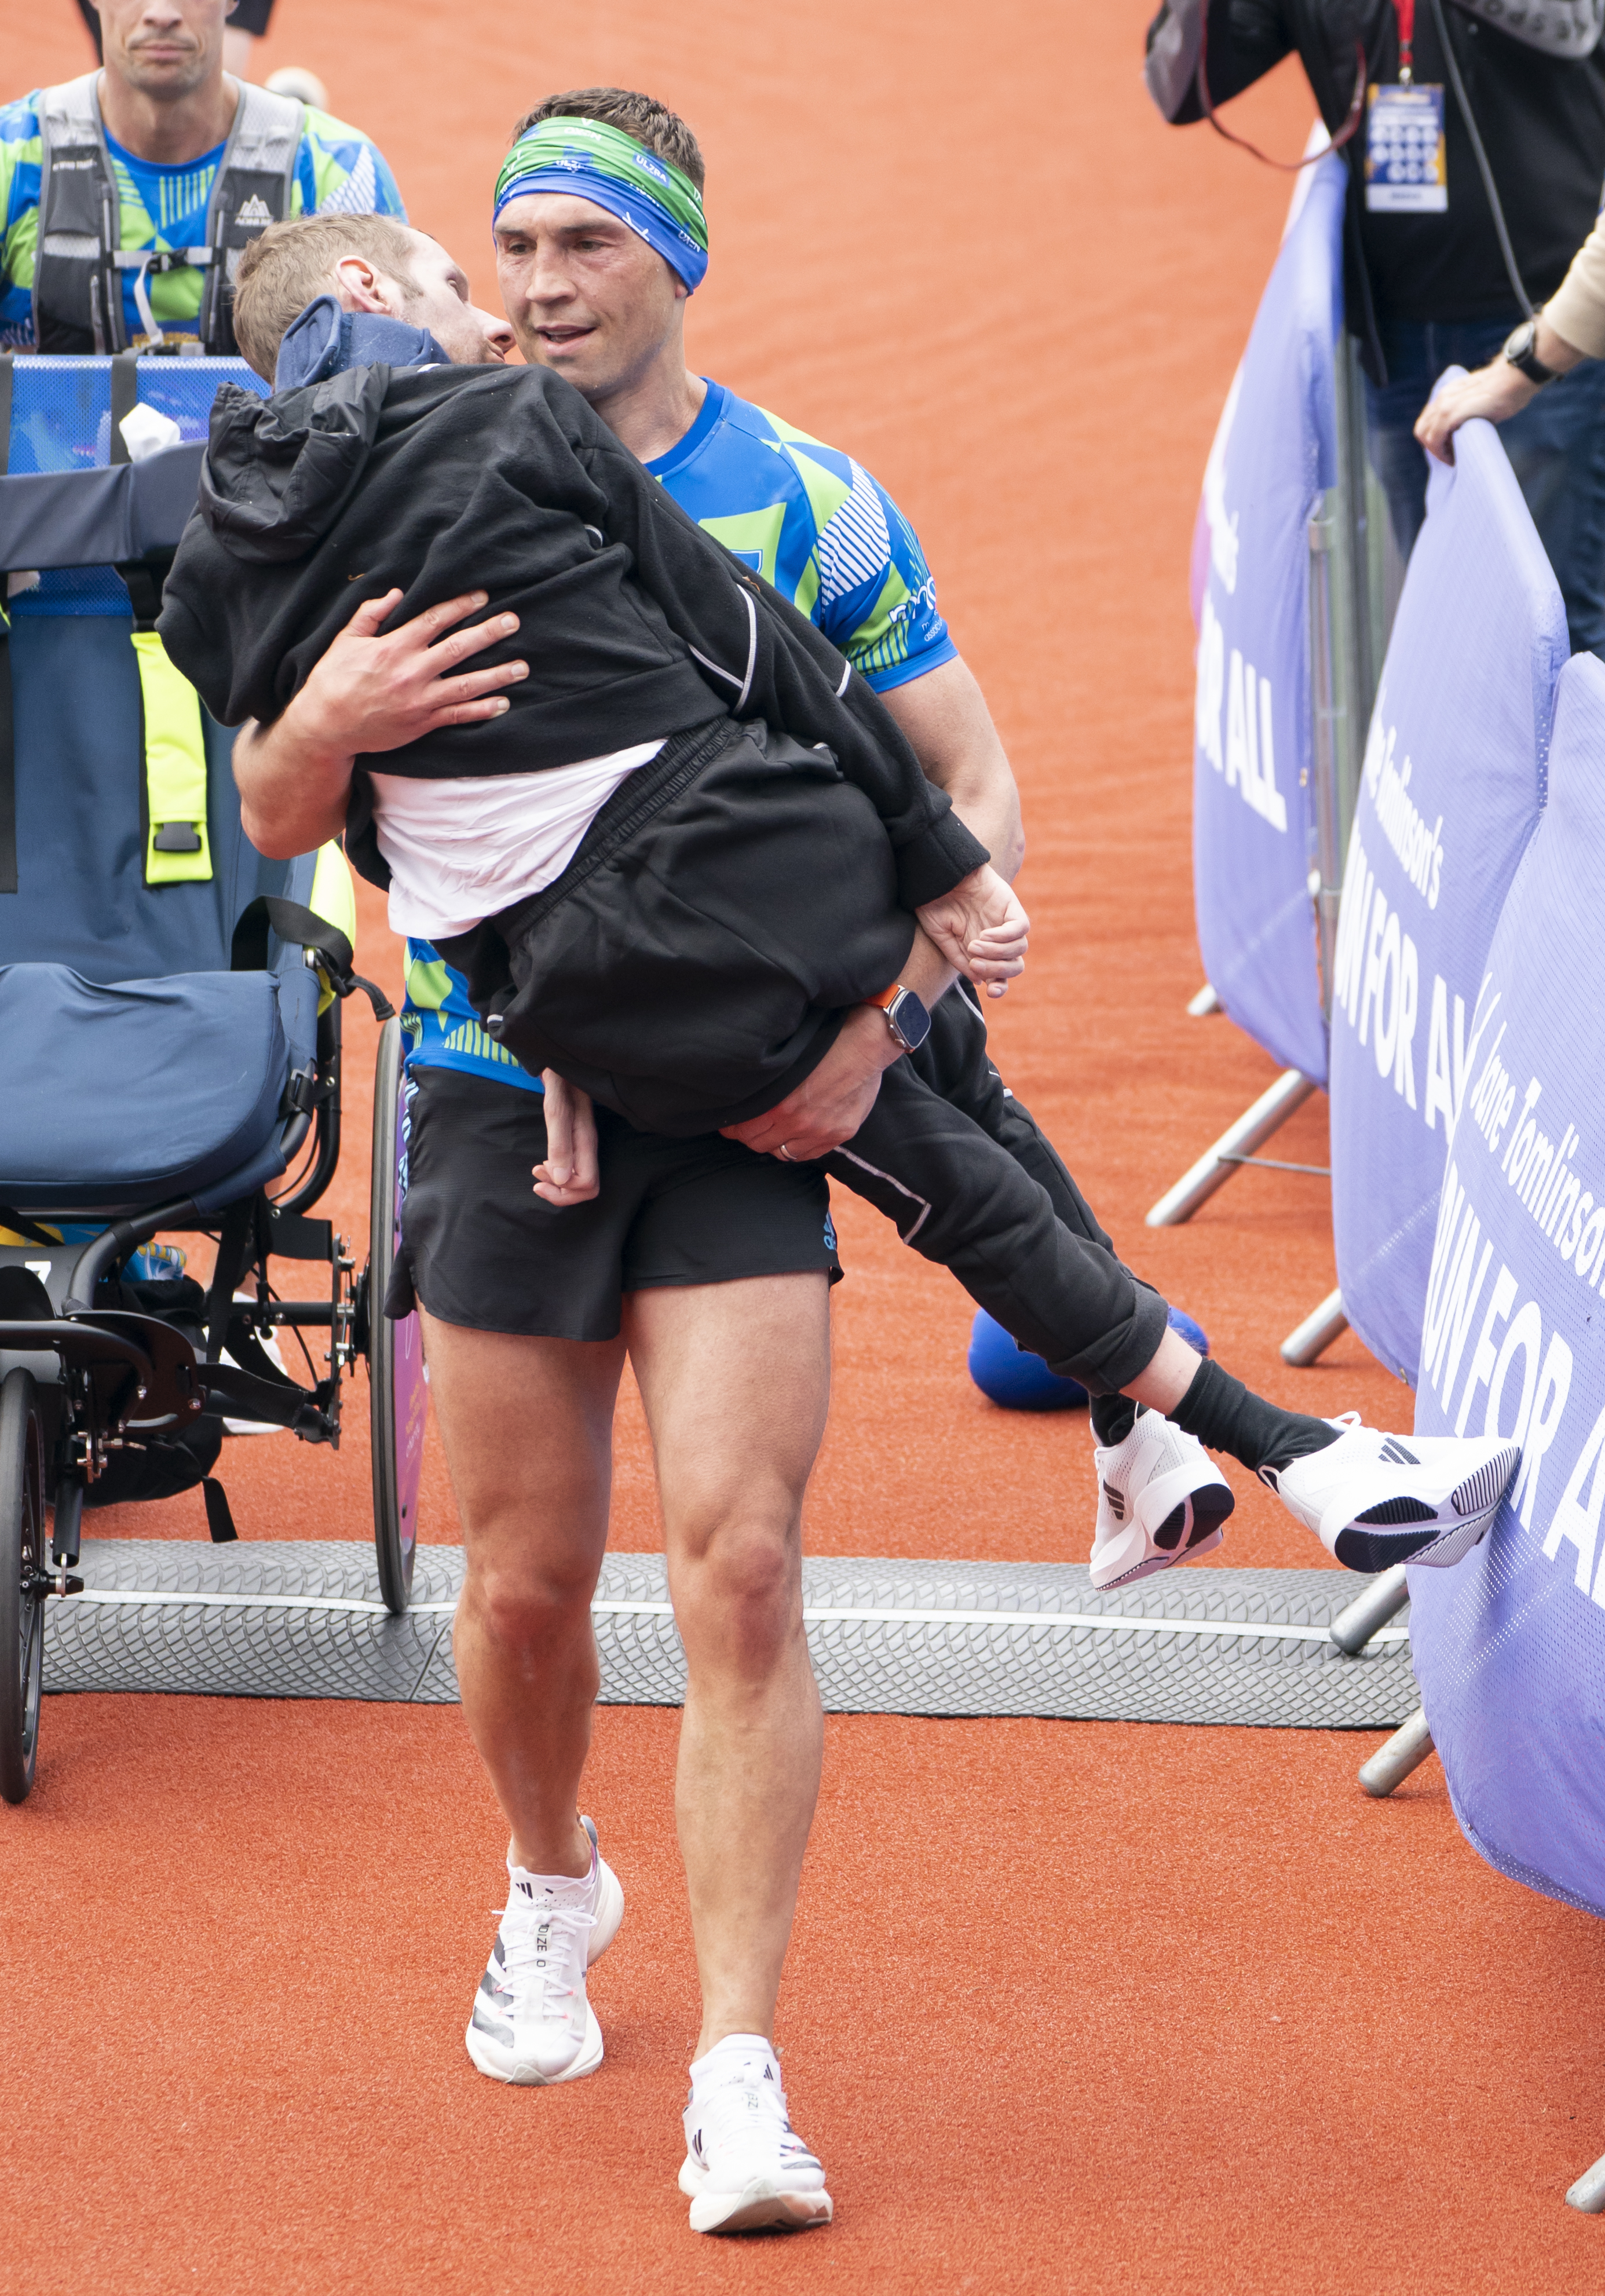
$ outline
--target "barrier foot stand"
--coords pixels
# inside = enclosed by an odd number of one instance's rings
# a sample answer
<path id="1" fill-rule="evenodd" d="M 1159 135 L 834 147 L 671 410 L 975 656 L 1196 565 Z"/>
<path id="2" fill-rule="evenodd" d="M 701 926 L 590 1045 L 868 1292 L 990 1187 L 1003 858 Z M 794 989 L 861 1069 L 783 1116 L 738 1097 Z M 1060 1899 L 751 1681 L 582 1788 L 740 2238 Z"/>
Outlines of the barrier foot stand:
<path id="1" fill-rule="evenodd" d="M 1311 1366 L 1349 1325 L 1343 1306 L 1340 1289 L 1334 1289 L 1314 1311 L 1282 1342 L 1280 1351 L 1282 1360 L 1294 1366 Z"/>
<path id="2" fill-rule="evenodd" d="M 1605 2157 L 1587 2169 L 1570 2187 L 1565 2196 L 1567 2205 L 1583 2213 L 1594 2214 L 1605 2213 Z"/>
<path id="3" fill-rule="evenodd" d="M 1185 1009 L 1189 1016 L 1198 1018 L 1211 1016 L 1223 1009 L 1216 993 L 1208 981 L 1189 1002 Z"/>
<path id="4" fill-rule="evenodd" d="M 1375 1799 L 1388 1795 L 1435 1751 L 1424 1710 L 1420 1709 L 1361 1768 L 1357 1775 L 1365 1792 Z"/>
<path id="5" fill-rule="evenodd" d="M 1356 1656 L 1374 1634 L 1396 1616 L 1409 1602 L 1406 1566 L 1401 1563 L 1383 1572 L 1331 1622 L 1330 1632 L 1332 1642 L 1348 1656 Z"/>
<path id="6" fill-rule="evenodd" d="M 1288 1069 L 1146 1214 L 1146 1226 L 1156 1227 L 1183 1224 L 1232 1176 L 1243 1158 L 1250 1157 L 1318 1087 L 1298 1069 Z"/>

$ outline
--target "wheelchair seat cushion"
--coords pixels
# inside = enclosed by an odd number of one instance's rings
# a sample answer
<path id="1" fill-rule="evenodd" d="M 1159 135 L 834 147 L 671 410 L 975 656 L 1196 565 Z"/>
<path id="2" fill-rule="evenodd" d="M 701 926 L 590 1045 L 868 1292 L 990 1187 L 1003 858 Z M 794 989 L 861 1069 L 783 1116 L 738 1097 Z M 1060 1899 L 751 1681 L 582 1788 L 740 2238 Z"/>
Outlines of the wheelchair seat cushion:
<path id="1" fill-rule="evenodd" d="M 61 964 L 19 964 L 0 966 L 0 1053 L 5 1080 L 0 1097 L 0 1203 L 62 1208 L 135 1206 L 192 1193 L 244 1167 L 270 1145 L 291 1065 L 276 977 L 264 972 L 196 973 L 105 985 L 92 982 Z"/>

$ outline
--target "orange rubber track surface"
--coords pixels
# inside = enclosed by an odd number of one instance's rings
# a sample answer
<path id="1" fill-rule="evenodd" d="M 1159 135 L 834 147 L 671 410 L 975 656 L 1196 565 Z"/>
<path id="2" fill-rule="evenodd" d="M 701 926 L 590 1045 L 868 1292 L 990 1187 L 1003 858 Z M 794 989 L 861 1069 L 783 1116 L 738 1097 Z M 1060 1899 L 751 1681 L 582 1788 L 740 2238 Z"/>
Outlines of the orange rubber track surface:
<path id="1" fill-rule="evenodd" d="M 676 1716 L 605 1709 L 586 1793 L 627 1890 L 627 1927 L 593 1984 L 610 2051 L 602 2073 L 551 2098 L 479 2079 L 460 2038 L 498 1899 L 504 1839 L 455 1710 L 84 1696 L 47 1702 L 33 1800 L 0 1814 L 0 2043 L 8 2126 L 0 2292 L 676 2292 L 728 2287 L 1064 2292 L 1595 2292 L 1605 2283 L 1605 2226 L 1561 2207 L 1564 2187 L 1605 2145 L 1605 1943 L 1595 1923 L 1493 1875 L 1458 1835 L 1436 1762 L 1378 1806 L 1354 1782 L 1374 1736 L 1029 1722 L 836 1718 L 781 2019 L 789 2091 L 838 2198 L 835 2226 L 794 2242 L 699 2242 L 673 2185 L 695 1988 L 669 1802 Z M 1279 235 L 1288 183 L 1207 135 L 1164 130 L 1138 77 L 1145 5 L 821 0 L 808 10 L 619 0 L 525 12 L 482 0 L 282 0 L 262 65 L 305 62 L 389 154 L 415 219 L 452 245 L 492 301 L 487 193 L 512 119 L 547 91 L 606 80 L 650 88 L 685 113 L 708 152 L 714 267 L 692 314 L 695 362 L 873 468 L 921 529 L 958 644 L 984 682 L 1026 792 L 1033 962 L 993 1032 L 1004 1075 L 1045 1123 L 1132 1262 L 1200 1318 L 1231 1367 L 1290 1404 L 1408 1424 L 1412 1398 L 1347 1335 L 1314 1371 L 1289 1372 L 1275 1346 L 1334 1282 L 1324 1182 L 1246 1172 L 1181 1230 L 1144 1231 L 1143 1209 L 1271 1079 L 1272 1063 L 1224 1021 L 1193 1021 L 1187 552 L 1206 449 Z M 1083 1560 L 1093 1513 L 1085 1419 L 998 1413 L 966 1379 L 967 1300 L 848 1199 L 833 1414 L 807 1517 L 815 1552 Z M 357 1379 L 340 1456 L 272 1438 L 232 1445 L 223 1463 L 243 1537 L 367 1538 L 366 1393 Z M 86 68 L 70 0 L 48 0 L 5 26 L 6 94 Z M 372 1023 L 347 1007 L 348 1156 L 326 1206 L 363 1249 Z M 1315 1567 L 1322 1554 L 1232 1468 L 1240 1505 L 1220 1562 Z M 620 1417 L 614 1545 L 659 1543 L 644 1431 L 628 1398 Z M 1312 106 L 1288 65 L 1236 109 L 1257 141 L 1297 152 Z M 199 1496 L 94 1518 L 95 1536 L 204 1538 Z M 398 950 L 364 889 L 361 964 L 398 991 Z M 1324 1103 L 1313 1102 L 1269 1152 L 1324 1163 Z M 422 1535 L 458 1537 L 437 1447 L 427 1462 Z"/>

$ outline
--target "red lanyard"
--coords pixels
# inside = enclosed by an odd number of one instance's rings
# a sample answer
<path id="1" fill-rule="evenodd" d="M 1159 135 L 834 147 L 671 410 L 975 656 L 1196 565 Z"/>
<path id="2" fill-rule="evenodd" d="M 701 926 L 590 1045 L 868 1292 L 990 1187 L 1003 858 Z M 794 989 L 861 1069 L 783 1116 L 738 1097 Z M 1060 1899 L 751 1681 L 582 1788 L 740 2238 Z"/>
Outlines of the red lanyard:
<path id="1" fill-rule="evenodd" d="M 1413 33 L 1415 12 L 1415 0 L 1393 0 L 1398 28 L 1399 65 L 1399 82 L 1407 86 L 1413 80 Z"/>

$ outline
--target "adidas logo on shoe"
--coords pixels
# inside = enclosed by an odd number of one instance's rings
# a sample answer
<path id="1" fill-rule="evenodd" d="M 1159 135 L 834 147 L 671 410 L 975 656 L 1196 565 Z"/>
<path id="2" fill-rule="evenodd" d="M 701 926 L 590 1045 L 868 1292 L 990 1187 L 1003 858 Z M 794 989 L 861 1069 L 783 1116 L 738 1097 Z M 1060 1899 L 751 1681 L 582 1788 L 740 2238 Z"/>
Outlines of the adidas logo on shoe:
<path id="1" fill-rule="evenodd" d="M 1338 1562 L 1354 1570 L 1376 1572 L 1403 1562 L 1450 1569 L 1485 1537 L 1520 1461 L 1517 1445 L 1503 1439 L 1413 1436 L 1407 1439 L 1366 1429 L 1356 1421 L 1343 1426 L 1335 1442 L 1287 1463 L 1275 1481 L 1280 1496 L 1294 1517 L 1314 1531 Z"/>
<path id="2" fill-rule="evenodd" d="M 1110 1511 L 1118 1521 L 1124 1521 L 1126 1510 L 1125 1495 L 1108 1480 L 1104 1480 L 1101 1488 Z"/>

